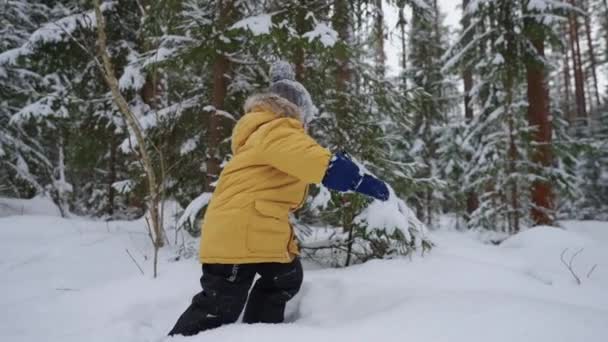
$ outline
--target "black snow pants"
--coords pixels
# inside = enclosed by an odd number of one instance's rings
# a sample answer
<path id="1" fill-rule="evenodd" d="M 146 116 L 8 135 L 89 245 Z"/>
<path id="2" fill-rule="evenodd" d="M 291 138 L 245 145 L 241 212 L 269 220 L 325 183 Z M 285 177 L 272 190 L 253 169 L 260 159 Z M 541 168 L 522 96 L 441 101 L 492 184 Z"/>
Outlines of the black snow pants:
<path id="1" fill-rule="evenodd" d="M 218 327 L 222 325 L 236 322 L 246 304 L 243 320 L 246 323 L 283 323 L 286 303 L 299 291 L 303 278 L 303 273 L 300 261 L 297 257 L 290 263 L 228 264 L 202 264 L 203 273 L 200 282 L 203 290 L 192 298 L 192 302 L 176 323 L 168 335 L 194 335 L 202 331 Z M 261 276 L 255 283 L 249 294 L 249 290 L 257 273 Z"/>

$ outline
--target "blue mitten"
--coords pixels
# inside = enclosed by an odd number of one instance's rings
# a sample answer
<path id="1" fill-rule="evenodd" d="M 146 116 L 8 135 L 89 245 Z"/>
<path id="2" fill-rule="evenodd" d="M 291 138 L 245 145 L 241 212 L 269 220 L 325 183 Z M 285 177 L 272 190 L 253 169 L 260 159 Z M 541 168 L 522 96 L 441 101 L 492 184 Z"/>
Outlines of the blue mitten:
<path id="1" fill-rule="evenodd" d="M 359 167 L 346 156 L 342 153 L 337 153 L 332 158 L 330 162 L 325 175 L 321 183 L 326 187 L 333 190 L 344 192 L 355 189 L 360 182 L 362 178 L 359 172 Z"/>
<path id="2" fill-rule="evenodd" d="M 365 174 L 358 187 L 354 190 L 360 193 L 373 197 L 379 200 L 384 201 L 388 200 L 389 196 L 389 192 L 388 188 L 384 182 L 379 180 L 372 176 Z"/>

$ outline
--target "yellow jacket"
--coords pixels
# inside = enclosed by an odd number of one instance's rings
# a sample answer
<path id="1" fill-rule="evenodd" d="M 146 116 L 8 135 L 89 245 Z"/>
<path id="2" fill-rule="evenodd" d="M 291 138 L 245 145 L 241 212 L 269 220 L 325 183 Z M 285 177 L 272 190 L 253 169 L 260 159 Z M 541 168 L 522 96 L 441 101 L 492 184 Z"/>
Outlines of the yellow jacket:
<path id="1" fill-rule="evenodd" d="M 223 169 L 204 218 L 200 248 L 200 262 L 205 263 L 234 264 L 272 262 L 289 263 L 298 252 L 289 218 L 289 212 L 298 208 L 305 199 L 308 184 L 318 183 L 322 181 L 330 159 L 330 152 L 317 144 L 304 130 L 299 109 L 288 101 L 278 96 L 270 94 L 261 94 L 249 98 L 245 105 L 245 114 L 238 122 L 233 130 L 232 143 L 233 158 Z"/>

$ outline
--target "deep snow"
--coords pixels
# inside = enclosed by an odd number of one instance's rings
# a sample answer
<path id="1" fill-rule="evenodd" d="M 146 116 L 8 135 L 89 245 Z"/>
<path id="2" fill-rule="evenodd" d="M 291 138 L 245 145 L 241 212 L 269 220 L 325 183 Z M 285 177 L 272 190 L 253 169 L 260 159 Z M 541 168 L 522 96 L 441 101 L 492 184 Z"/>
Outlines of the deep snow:
<path id="1" fill-rule="evenodd" d="M 190 337 L 164 338 L 197 289 L 200 268 L 195 259 L 172 261 L 174 254 L 170 247 L 162 251 L 159 279 L 151 279 L 151 249 L 142 222 L 107 222 L 29 215 L 0 217 L 0 308 L 0 341 L 272 341 L 465 341 L 604 342 L 608 340 L 608 222 L 562 222 L 567 230 L 544 227 L 534 228 L 511 238 L 499 246 L 484 244 L 476 233 L 463 233 L 445 230 L 430 233 L 437 247 L 423 258 L 374 261 L 344 269 L 321 269 L 307 263 L 303 290 L 288 306 L 288 323 L 280 325 L 231 325 Z M 560 255 L 566 247 L 570 253 L 585 248 L 574 261 L 574 268 L 582 278 L 582 285 L 577 285 L 567 269 L 560 263 Z M 143 277 L 127 254 L 127 248 L 146 273 Z M 588 279 L 587 274 L 594 264 L 598 265 Z"/>

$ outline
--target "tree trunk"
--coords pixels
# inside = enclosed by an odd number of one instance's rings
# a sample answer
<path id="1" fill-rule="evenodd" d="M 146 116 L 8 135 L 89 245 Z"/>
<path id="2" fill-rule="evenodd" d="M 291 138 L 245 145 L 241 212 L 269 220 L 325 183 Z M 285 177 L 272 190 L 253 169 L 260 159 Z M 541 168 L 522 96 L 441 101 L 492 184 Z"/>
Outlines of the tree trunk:
<path id="1" fill-rule="evenodd" d="M 404 10 L 403 6 L 399 8 L 399 17 L 397 25 L 399 26 L 401 37 L 400 36 L 401 42 L 401 54 L 402 88 L 403 91 L 407 90 L 407 73 L 406 75 L 407 67 L 407 50 L 406 27 L 407 23 L 405 17 Z"/>
<path id="2" fill-rule="evenodd" d="M 295 76 L 297 81 L 302 82 L 305 75 L 305 53 L 303 44 L 299 41 L 294 52 Z M 306 16 L 308 12 L 304 4 L 307 4 L 307 1 L 301 1 L 297 9 L 296 16 L 296 30 L 300 36 L 306 32 Z"/>
<path id="3" fill-rule="evenodd" d="M 114 215 L 115 197 L 115 190 L 113 185 L 116 181 L 116 159 L 117 145 L 112 131 L 109 136 L 110 140 L 109 156 L 108 169 L 109 167 L 108 182 L 108 202 L 107 213 L 110 217 Z"/>
<path id="4" fill-rule="evenodd" d="M 590 20 L 591 12 L 589 11 L 590 7 L 588 0 L 584 0 L 586 3 L 585 14 L 586 14 L 584 19 L 585 29 L 588 47 L 588 51 L 590 60 L 590 66 L 589 66 L 593 80 L 594 92 L 596 103 L 596 107 L 600 107 L 601 103 L 599 89 L 597 74 L 596 69 L 596 58 L 591 33 L 591 27 Z"/>
<path id="5" fill-rule="evenodd" d="M 518 233 L 520 228 L 519 197 L 518 185 L 516 180 L 512 180 L 510 183 L 510 201 L 511 208 L 508 215 L 509 229 L 509 233 Z M 518 155 L 515 139 L 514 114 L 511 107 L 511 103 L 509 103 L 508 123 L 509 129 L 509 149 L 508 153 L 509 163 L 509 173 L 511 177 L 514 177 L 516 172 L 516 166 Z M 511 87 L 508 92 L 512 93 L 513 89 Z M 509 94 L 508 97 L 512 98 L 512 94 Z"/>
<path id="6" fill-rule="evenodd" d="M 433 14 L 434 42 L 435 44 L 434 51 L 439 49 L 441 45 L 441 41 L 440 39 L 441 35 L 440 28 L 440 24 L 441 16 L 437 0 L 433 0 Z M 439 52 L 434 52 L 435 56 L 440 56 Z"/>
<path id="7" fill-rule="evenodd" d="M 575 124 L 576 114 L 571 108 L 571 101 L 570 97 L 571 93 L 571 87 L 570 58 L 569 51 L 568 47 L 564 45 L 562 49 L 562 53 L 564 56 L 563 66 L 564 88 L 564 95 L 563 110 L 566 116 L 571 127 Z M 567 35 L 568 31 L 567 25 L 563 24 L 562 29 L 564 35 Z"/>
<path id="8" fill-rule="evenodd" d="M 426 192 L 426 223 L 428 227 L 432 226 L 433 214 L 432 209 L 433 211 L 433 202 L 432 204 L 433 196 L 433 190 L 429 188 Z"/>
<path id="9" fill-rule="evenodd" d="M 137 141 L 140 155 L 148 185 L 148 208 L 150 215 L 150 222 L 148 222 L 149 233 L 154 247 L 154 277 L 157 277 L 157 261 L 158 249 L 164 246 L 164 232 L 159 215 L 159 209 L 160 195 L 156 172 L 151 156 L 147 149 L 147 142 L 138 119 L 131 110 L 126 100 L 120 92 L 118 82 L 114 72 L 114 67 L 107 51 L 107 38 L 105 30 L 106 23 L 100 7 L 100 0 L 94 0 L 95 13 L 97 24 L 97 40 L 98 52 L 102 60 L 103 65 L 98 65 L 111 91 L 112 97 L 114 102 L 125 119 L 129 128 L 133 133 Z"/>
<path id="10" fill-rule="evenodd" d="M 350 34 L 350 19 L 349 4 L 347 0 L 334 0 L 334 10 L 332 18 L 332 25 L 334 29 L 338 34 L 339 41 L 334 47 L 334 56 L 337 63 L 337 68 L 335 77 L 336 83 L 337 99 L 335 109 L 336 117 L 339 127 L 350 111 L 349 91 L 349 87 L 352 77 L 350 66 L 350 56 L 349 52 Z M 348 233 L 349 239 L 347 243 L 347 250 L 346 265 L 350 264 L 352 252 L 353 241 L 352 237 L 354 233 L 352 221 L 354 217 L 353 208 L 350 204 L 349 194 L 342 195 L 343 200 L 347 201 L 342 211 L 343 223 L 342 221 L 344 231 Z M 338 148 L 346 148 L 346 142 L 343 134 L 337 133 Z"/>
<path id="11" fill-rule="evenodd" d="M 603 8 L 604 6 L 603 17 L 604 21 L 603 23 L 604 27 L 605 41 L 605 61 L 608 62 L 608 0 L 603 0 Z"/>
<path id="12" fill-rule="evenodd" d="M 66 173 L 65 156 L 64 152 L 66 144 L 65 145 L 64 135 L 65 129 L 60 129 L 60 133 L 58 145 L 58 154 L 56 171 L 56 175 L 53 175 L 53 186 L 56 198 L 55 201 L 60 211 L 61 217 L 65 218 L 69 216 L 69 201 L 68 196 L 70 191 L 68 188 L 68 184 L 66 178 Z"/>
<path id="13" fill-rule="evenodd" d="M 517 67 L 516 38 L 515 25 L 513 21 L 513 12 L 512 5 L 508 2 L 502 2 L 498 10 L 499 15 L 499 25 L 503 27 L 506 31 L 505 38 L 506 46 L 502 54 L 505 59 L 506 70 L 503 82 L 506 94 L 505 103 L 505 108 L 508 126 L 508 132 L 509 136 L 508 141 L 509 145 L 507 154 L 508 162 L 508 189 L 505 189 L 505 200 L 509 201 L 510 209 L 507 214 L 508 230 L 509 233 L 518 233 L 520 224 L 520 192 L 516 176 L 517 172 L 517 162 L 521 157 L 518 152 L 516 141 L 517 138 L 516 113 L 513 109 L 513 103 L 515 88 L 515 81 L 517 73 Z M 507 193 L 510 193 L 510 197 Z"/>
<path id="14" fill-rule="evenodd" d="M 228 84 L 226 77 L 229 67 L 229 60 L 221 51 L 217 51 L 213 65 L 213 82 L 211 98 L 213 109 L 209 114 L 208 123 L 207 155 L 206 168 L 206 176 L 205 191 L 212 192 L 215 187 L 215 183 L 219 176 L 221 169 L 221 159 L 219 153 L 219 148 L 221 141 L 223 128 L 221 122 L 221 117 L 218 112 L 224 109 L 224 105 Z M 230 7 L 232 6 L 232 1 L 219 0 L 217 4 L 218 8 L 217 29 L 222 31 L 227 24 Z"/>
<path id="15" fill-rule="evenodd" d="M 332 18 L 333 27 L 337 31 L 341 46 L 338 46 L 336 52 L 336 57 L 338 64 L 338 68 L 336 78 L 336 84 L 338 92 L 346 92 L 347 86 L 351 79 L 351 74 L 347 49 L 350 38 L 348 1 L 344 0 L 334 0 L 334 14 Z"/>
<path id="16" fill-rule="evenodd" d="M 353 223 L 352 210 L 352 204 L 349 200 L 349 202 L 344 203 L 344 207 L 342 213 L 342 217 L 343 231 L 348 233 L 347 253 L 345 263 L 345 267 L 349 266 L 351 262 L 353 242 L 354 229 L 352 223 Z"/>
<path id="17" fill-rule="evenodd" d="M 221 161 L 219 154 L 219 146 L 221 142 L 221 135 L 222 131 L 221 118 L 218 112 L 224 107 L 224 102 L 227 91 L 227 83 L 225 75 L 228 70 L 228 66 L 229 62 L 225 56 L 221 55 L 216 55 L 213 67 L 213 75 L 212 102 L 213 110 L 209 113 L 208 124 L 207 153 L 207 159 L 206 164 L 207 170 L 207 174 L 205 187 L 207 192 L 211 192 L 215 189 L 214 182 L 218 179 L 221 169 L 220 165 Z"/>
<path id="18" fill-rule="evenodd" d="M 545 68 L 543 64 L 530 62 L 526 64 L 528 111 L 528 120 L 530 125 L 536 128 L 534 135 L 534 141 L 536 145 L 532 158 L 534 163 L 540 168 L 547 168 L 552 166 L 552 128 L 550 119 L 549 104 L 549 94 L 546 86 L 545 77 Z M 549 225 L 553 224 L 552 212 L 553 210 L 553 195 L 551 185 L 547 180 L 535 180 L 532 185 L 532 199 L 533 207 L 531 211 L 531 217 L 535 225 Z M 543 34 L 537 32 L 531 37 L 531 41 L 539 56 L 544 56 L 544 50 L 545 38 Z"/>
<path id="19" fill-rule="evenodd" d="M 576 16 L 574 13 L 570 13 L 568 18 L 569 26 L 569 32 L 571 53 L 573 62 L 573 69 L 575 81 L 575 99 L 578 119 L 585 118 L 587 117 L 586 110 L 586 106 L 584 82 L 584 75 L 582 65 L 580 46 L 580 42 L 578 32 L 578 21 Z M 575 6 L 574 0 L 570 0 L 571 5 Z"/>
<path id="20" fill-rule="evenodd" d="M 385 74 L 385 67 L 386 57 L 384 49 L 384 17 L 382 5 L 382 0 L 376 0 L 375 3 L 374 30 L 374 34 L 376 42 L 375 51 L 376 49 L 375 57 L 376 61 L 376 73 L 379 78 L 383 78 Z"/>
<path id="21" fill-rule="evenodd" d="M 471 65 L 466 65 L 463 70 L 464 96 L 464 100 L 465 120 L 468 125 L 472 120 L 474 115 L 471 100 L 471 92 L 473 85 L 473 71 Z M 467 192 L 466 206 L 467 220 L 470 216 L 478 207 L 479 205 L 477 194 L 473 191 Z M 463 15 L 461 22 L 462 24 L 463 31 L 468 29 L 470 25 L 470 17 Z M 471 41 L 472 37 L 470 32 L 464 35 L 463 45 L 467 45 Z M 463 9 L 466 9 L 470 0 L 463 0 L 462 5 Z"/>

